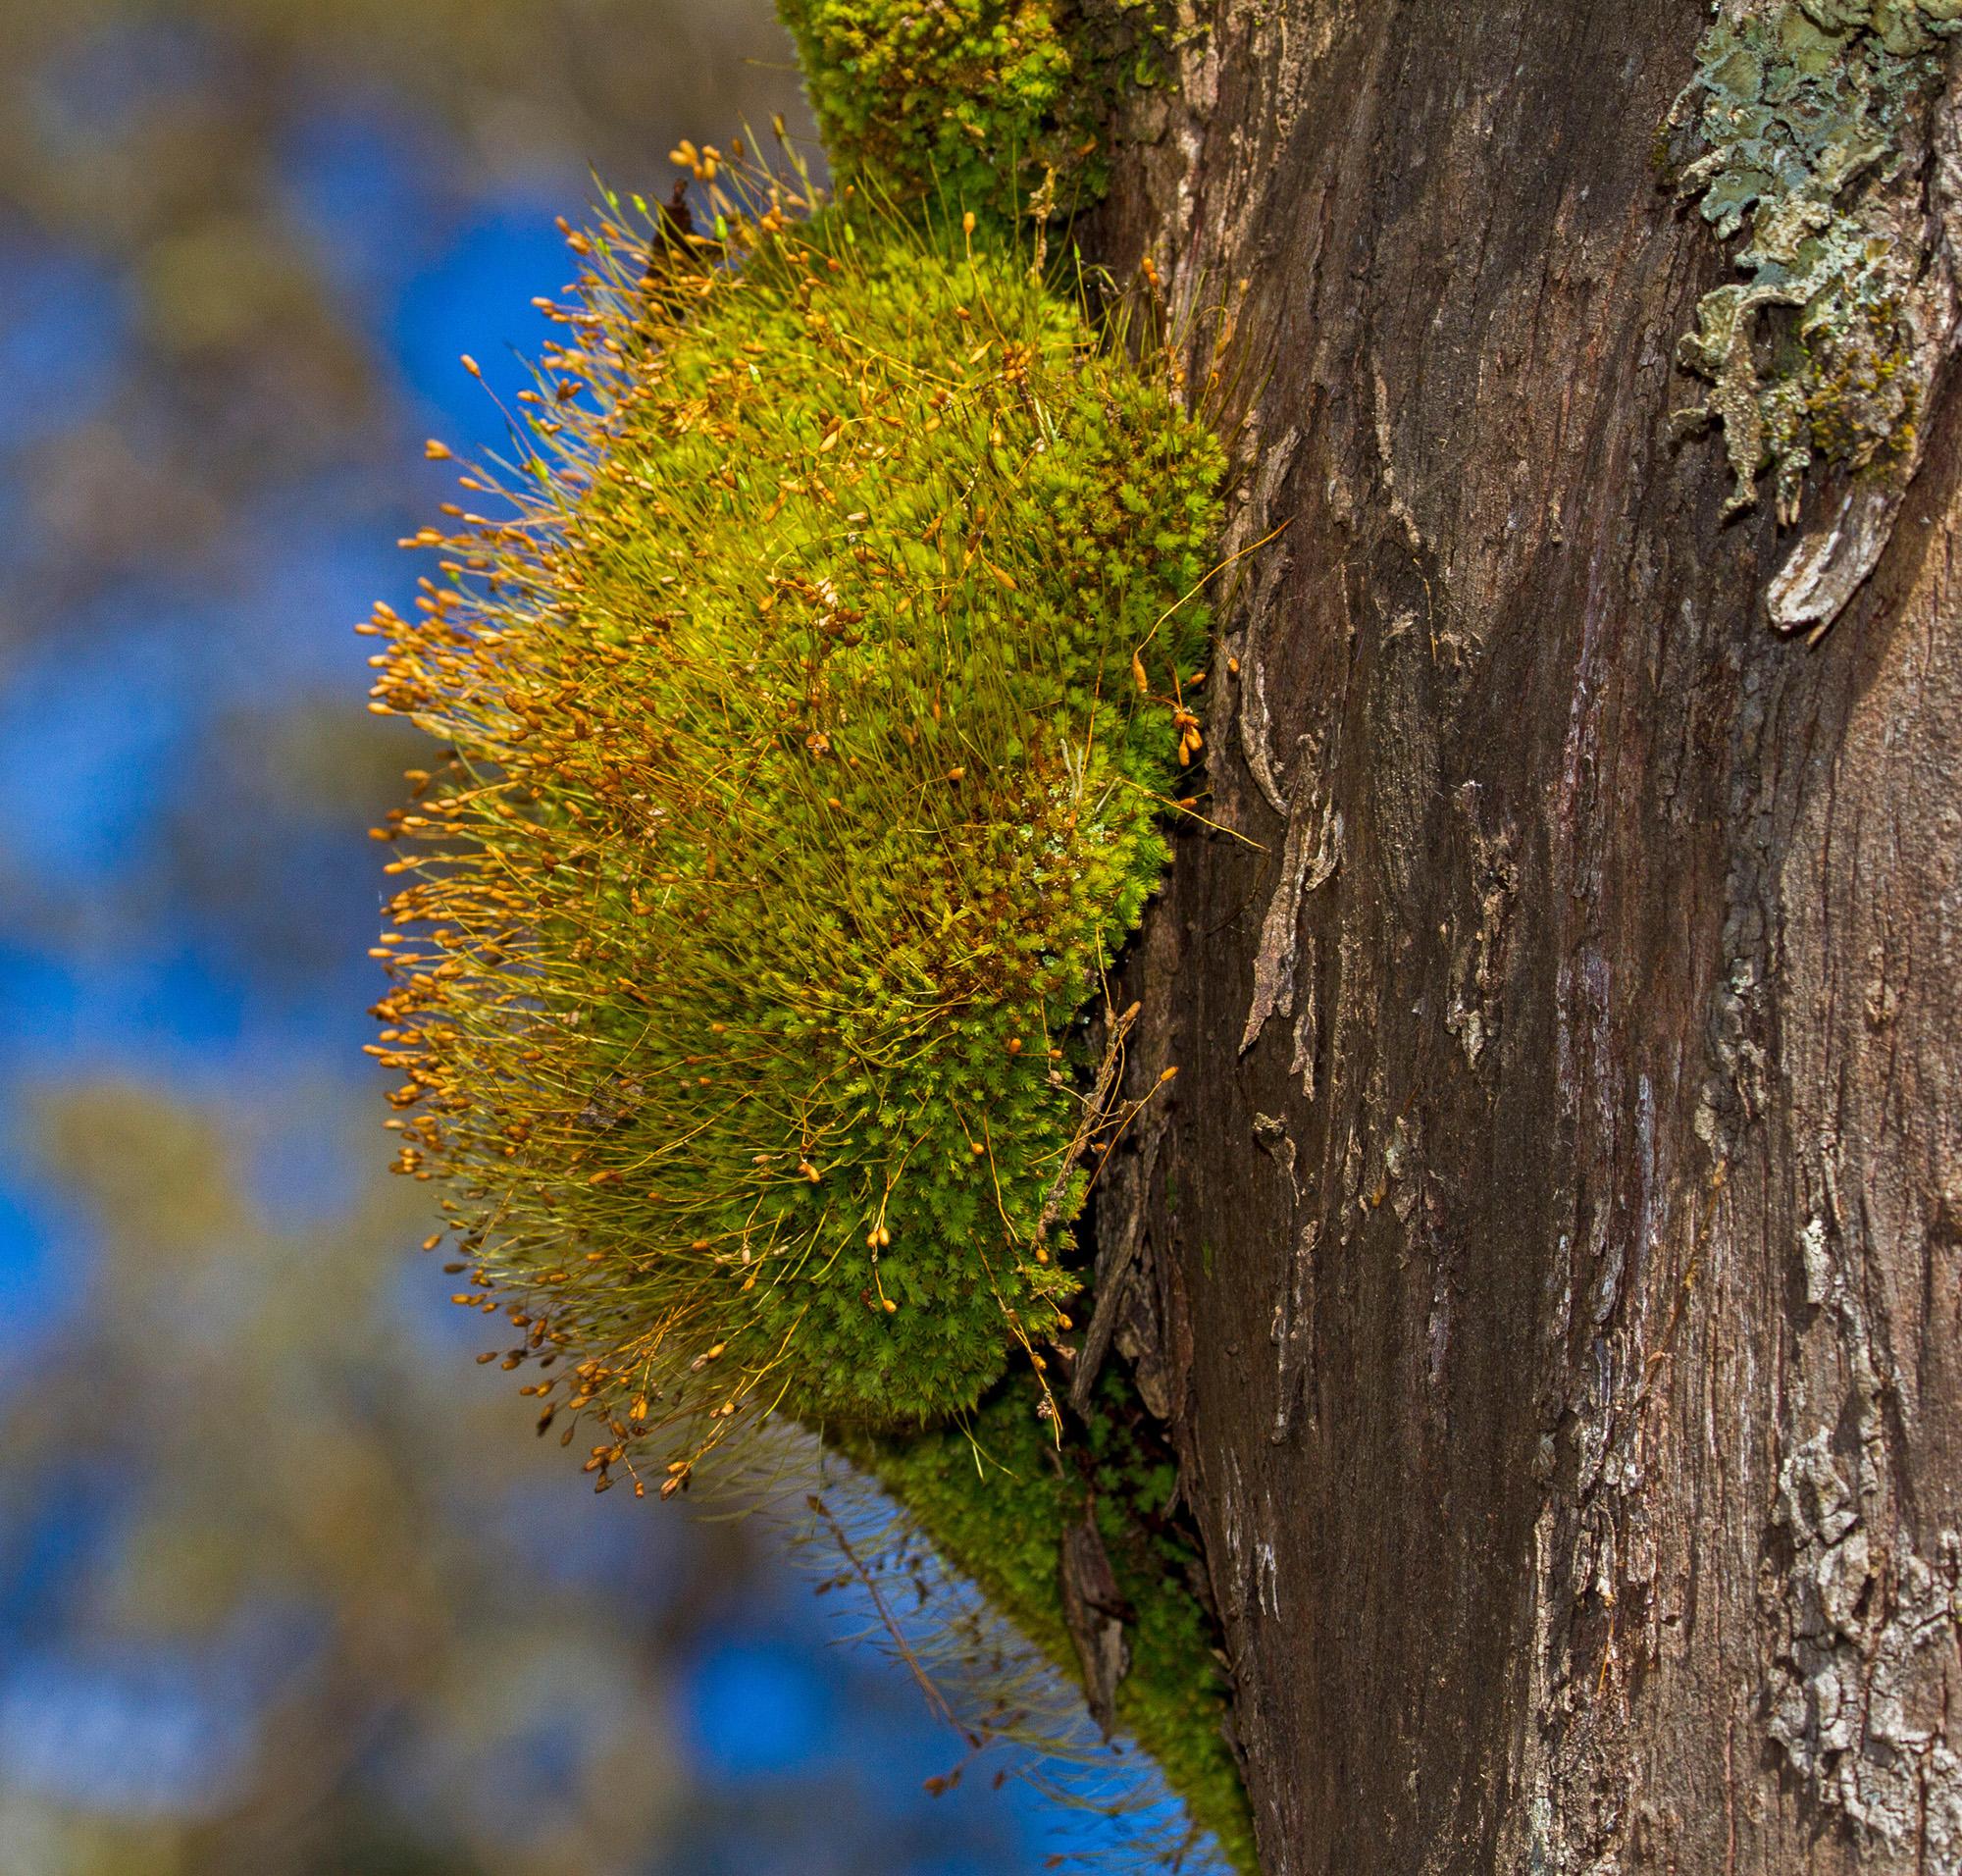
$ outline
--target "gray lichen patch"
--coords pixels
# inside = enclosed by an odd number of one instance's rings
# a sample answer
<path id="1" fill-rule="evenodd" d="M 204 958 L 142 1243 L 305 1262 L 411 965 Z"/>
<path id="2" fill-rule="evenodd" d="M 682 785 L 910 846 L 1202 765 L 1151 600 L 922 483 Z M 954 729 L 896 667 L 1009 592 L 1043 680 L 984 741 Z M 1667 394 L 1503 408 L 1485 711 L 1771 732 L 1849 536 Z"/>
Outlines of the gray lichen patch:
<path id="1" fill-rule="evenodd" d="M 1962 1535 L 1939 1516 L 1917 1526 L 1889 1437 L 1889 1412 L 1911 1415 L 1885 1335 L 1877 1333 L 1857 1271 L 1841 1240 L 1844 1224 L 1830 1161 L 1822 1160 L 1822 1182 L 1833 1196 L 1799 1230 L 1797 1248 L 1808 1312 L 1786 1381 L 1789 1415 L 1758 1580 L 1764 1644 L 1762 1709 L 1769 1737 L 1815 1800 L 1845 1818 L 1863 1847 L 1861 1863 L 1962 1876 L 1962 1757 L 1956 1750 L 1957 1640 L 1962 1636 Z"/>
<path id="2" fill-rule="evenodd" d="M 1698 49 L 1696 75 L 1672 111 L 1670 130 L 1691 129 L 1704 151 L 1682 171 L 1680 188 L 1724 239 L 1747 233 L 1733 259 L 1743 278 L 1705 294 L 1678 361 L 1711 386 L 1704 401 L 1674 416 L 1680 433 L 1720 423 L 1734 483 L 1726 514 L 1754 505 L 1759 476 L 1772 472 L 1780 524 L 1796 524 L 1806 470 L 1822 460 L 1903 489 L 1919 459 L 1919 427 L 1930 384 L 1953 329 L 1954 289 L 1922 200 L 1929 117 L 1945 76 L 1944 40 L 1962 30 L 1962 0 L 1761 0 L 1724 7 Z M 1836 611 L 1879 555 L 1872 534 L 1844 530 L 1835 568 L 1813 567 L 1772 603 L 1782 624 L 1821 622 Z"/>
<path id="3" fill-rule="evenodd" d="M 1952 1874 L 1962 1867 L 1962 1763 L 1946 1741 L 1946 1665 L 1952 1661 L 1962 1605 L 1962 1537 L 1943 1530 L 1936 1558 L 1923 1558 L 1900 1535 L 1890 1546 L 1876 1541 L 1862 1494 L 1822 1432 L 1792 1453 L 1781 1468 L 1777 1521 L 1791 1551 L 1789 1571 L 1771 1606 L 1778 1645 L 1769 1686 L 1769 1733 L 1821 1800 L 1840 1810 L 1859 1832 L 1897 1849 L 1920 1841 L 1923 1867 Z"/>

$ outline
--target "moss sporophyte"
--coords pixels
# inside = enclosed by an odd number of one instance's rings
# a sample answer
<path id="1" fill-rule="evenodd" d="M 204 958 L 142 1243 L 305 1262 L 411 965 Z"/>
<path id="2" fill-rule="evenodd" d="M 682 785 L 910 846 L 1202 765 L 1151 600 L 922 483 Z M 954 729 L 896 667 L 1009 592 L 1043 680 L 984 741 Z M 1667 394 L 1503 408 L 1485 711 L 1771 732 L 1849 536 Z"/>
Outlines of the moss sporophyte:
<path id="1" fill-rule="evenodd" d="M 379 834 L 400 844 L 378 1055 L 397 1071 L 398 1171 L 441 1183 L 459 1302 L 509 1324 L 502 1359 L 567 1444 L 586 1427 L 594 1483 L 674 1491 L 738 1432 L 792 1419 L 880 1475 L 952 1558 L 1067 1670 L 1075 1663 L 1056 1614 L 1061 1531 L 1093 1503 L 1136 1624 L 1118 1720 L 1158 1754 L 1229 1857 L 1250 1855 L 1207 1622 L 1138 1418 L 1104 1404 L 1086 1421 L 1058 1406 L 1045 1380 L 1082 1284 L 1066 1226 L 1084 1202 L 1083 1151 L 1110 1122 L 1087 1017 L 1167 858 L 1162 811 L 1201 732 L 1187 700 L 1204 657 L 1219 449 L 1175 404 L 1166 373 L 1134 365 L 976 220 L 803 207 L 780 182 L 721 174 L 714 238 L 620 207 L 571 241 L 583 271 L 512 424 L 512 459 L 467 470 L 447 527 L 413 537 L 438 559 L 411 618 L 378 606 L 375 709 L 411 716 L 445 752 Z"/>

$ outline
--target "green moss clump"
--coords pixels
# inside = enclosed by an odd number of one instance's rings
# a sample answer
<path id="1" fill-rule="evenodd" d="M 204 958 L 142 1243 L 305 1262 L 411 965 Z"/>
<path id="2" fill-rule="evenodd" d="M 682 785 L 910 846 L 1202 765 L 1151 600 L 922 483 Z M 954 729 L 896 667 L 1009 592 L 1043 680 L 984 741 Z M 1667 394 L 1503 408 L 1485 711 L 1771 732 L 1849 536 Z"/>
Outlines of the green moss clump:
<path id="1" fill-rule="evenodd" d="M 1058 209 L 1095 200 L 1108 184 L 1100 150 L 1114 86 L 1149 75 L 1165 26 L 1156 0 L 781 0 L 780 11 L 799 47 L 814 113 L 839 174 L 897 201 L 930 198 L 959 210 L 1016 216 L 1052 171 L 1060 180 L 1052 198 Z"/>
<path id="2" fill-rule="evenodd" d="M 665 1496 L 731 1432 L 778 1414 L 819 1430 L 877 1478 L 1005 1619 L 1073 1675 L 1059 1572 L 1063 1534 L 1093 1515 L 1124 1600 L 1129 1664 L 1114 1710 L 1233 1863 L 1255 1866 L 1192 1540 L 1169 1515 L 1175 1474 L 1116 1382 L 1060 1443 L 1042 1357 L 1082 1281 L 1056 1236 L 1082 1206 L 1078 1154 L 1106 1119 L 1087 1087 L 1083 1016 L 1168 859 L 1160 810 L 1202 740 L 1187 695 L 1202 660 L 1221 451 L 1178 407 L 1169 372 L 1133 366 L 1002 232 L 1034 193 L 1039 216 L 1101 188 L 1096 134 L 1119 62 L 1151 43 L 1152 0 L 784 0 L 839 173 L 867 186 L 818 214 L 687 143 L 677 153 L 721 211 L 708 240 L 676 209 L 570 237 L 587 265 L 514 434 L 515 460 L 463 480 L 504 506 L 415 537 L 440 558 L 411 620 L 380 607 L 375 709 L 413 716 L 449 754 L 379 834 L 416 844 L 381 948 L 393 977 L 377 1053 L 401 1071 L 398 1171 L 445 1182 L 460 1304 L 506 1318 L 544 1429 L 589 1427 L 598 1489 L 659 1458 Z"/>
<path id="3" fill-rule="evenodd" d="M 1092 1508 L 1125 1609 L 1129 1669 L 1115 1690 L 1115 1723 L 1157 1760 L 1199 1830 L 1212 1835 L 1222 1857 L 1241 1871 L 1258 1869 L 1247 1801 L 1225 1730 L 1230 1687 L 1212 1649 L 1213 1624 L 1196 1590 L 1199 1556 L 1170 1515 L 1177 1472 L 1114 1373 L 1106 1371 L 1086 1421 L 1058 1450 L 1028 1375 L 1009 1378 L 965 1424 L 901 1439 L 865 1434 L 841 1441 L 849 1455 L 880 1479 L 950 1563 L 973 1580 L 992 1603 L 1072 1679 L 1081 1679 L 1079 1662 L 1064 1615 L 1059 1570 L 1060 1537 Z"/>
<path id="4" fill-rule="evenodd" d="M 1681 190 L 1726 239 L 1750 222 L 1750 238 L 1734 258 L 1748 280 L 1720 287 L 1701 299 L 1696 329 L 1679 342 L 1678 361 L 1712 385 L 1705 402 L 1676 415 L 1680 432 L 1721 422 L 1735 483 L 1726 513 L 1753 505 L 1759 473 L 1774 468 L 1779 519 L 1795 521 L 1804 474 L 1816 458 L 1859 469 L 1911 452 L 1927 375 L 1915 352 L 1915 300 L 1922 262 L 1909 151 L 1913 133 L 1941 79 L 1943 40 L 1962 29 L 1962 0 L 1781 0 L 1742 15 L 1721 17 L 1698 47 L 1696 77 L 1671 116 L 1675 127 L 1691 118 L 1706 151 L 1682 173 Z"/>
<path id="5" fill-rule="evenodd" d="M 560 346 L 545 355 L 503 520 L 461 514 L 416 619 L 379 615 L 391 640 L 374 695 L 456 752 L 427 797 L 384 831 L 428 844 L 394 905 L 384 1058 L 403 1069 L 401 1170 L 446 1179 L 470 1305 L 506 1312 L 517 1333 L 505 1363 L 564 1362 L 529 1390 L 601 1424 L 591 1463 L 602 1480 L 648 1433 L 666 1429 L 678 1469 L 749 1412 L 912 1427 L 970 1406 L 1021 1346 L 1057 1331 L 1075 1279 L 1054 1261 L 1045 1228 L 1073 1213 L 1078 1016 L 1164 865 L 1158 807 L 1198 727 L 1177 701 L 1206 630 L 1192 604 L 1215 524 L 1216 447 L 1157 383 L 1094 341 L 1078 309 L 1031 281 L 1022 260 L 832 210 L 801 222 L 763 202 L 718 245 L 600 229 Z"/>

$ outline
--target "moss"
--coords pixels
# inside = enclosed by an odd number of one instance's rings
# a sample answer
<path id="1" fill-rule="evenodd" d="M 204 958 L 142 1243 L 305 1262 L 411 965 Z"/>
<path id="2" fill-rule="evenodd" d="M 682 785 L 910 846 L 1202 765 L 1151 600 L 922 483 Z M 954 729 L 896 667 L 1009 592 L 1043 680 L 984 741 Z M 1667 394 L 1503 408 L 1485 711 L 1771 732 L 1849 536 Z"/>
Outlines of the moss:
<path id="1" fill-rule="evenodd" d="M 1059 1573 L 1060 1536 L 1092 1507 L 1126 1611 L 1125 1633 L 1131 1663 L 1115 1694 L 1115 1723 L 1157 1760 L 1199 1830 L 1212 1836 L 1221 1856 L 1238 1870 L 1257 1870 L 1250 1816 L 1226 1732 L 1229 1687 L 1213 1649 L 1213 1625 L 1195 1589 L 1200 1563 L 1194 1544 L 1171 1514 L 1177 1472 L 1125 1386 L 1108 1370 L 1087 1419 L 1058 1449 L 1031 1378 L 1024 1373 L 1001 1384 L 965 1425 L 904 1439 L 864 1435 L 842 1442 L 852 1457 L 879 1477 L 953 1565 L 973 1579 L 992 1603 L 1072 1679 L 1080 1679 L 1080 1665 L 1064 1615 Z"/>
<path id="2" fill-rule="evenodd" d="M 1159 0 L 779 0 L 780 11 L 798 45 L 815 116 L 838 173 L 899 202 L 924 198 L 1003 216 L 1017 216 L 1053 171 L 1058 181 L 1046 196 L 1060 209 L 1096 200 L 1108 183 L 1101 145 L 1115 87 L 1151 77 L 1166 26 Z"/>
<path id="3" fill-rule="evenodd" d="M 709 1442 L 745 1408 L 914 1425 L 968 1405 L 1002 1373 L 1009 1347 L 1052 1333 L 1073 1284 L 1043 1238 L 1052 1190 L 1082 1117 L 1071 1070 L 1078 1015 L 1164 864 L 1157 812 L 1192 723 L 1173 701 L 1205 627 L 1181 596 L 1200 582 L 1214 519 L 1215 445 L 1013 261 L 880 230 L 838 210 L 795 226 L 765 214 L 740 269 L 601 235 L 563 347 L 547 356 L 514 522 L 470 519 L 434 546 L 449 573 L 417 620 L 395 621 L 375 696 L 457 752 L 443 784 L 393 829 L 432 846 L 390 915 L 427 936 L 394 942 L 385 1057 L 405 1070 L 402 1168 L 445 1177 L 478 1306 L 505 1300 L 524 1332 L 508 1361 L 566 1355 L 574 1373 L 542 1381 L 631 1433 L 665 1425 Z"/>
<path id="4" fill-rule="evenodd" d="M 683 207 L 570 237 L 587 266 L 515 433 L 515 461 L 463 479 L 506 509 L 414 537 L 439 558 L 414 619 L 380 607 L 375 709 L 413 716 L 447 752 L 380 835 L 414 843 L 381 947 L 393 978 L 376 1053 L 400 1071 L 398 1171 L 443 1183 L 461 1304 L 509 1321 L 504 1360 L 569 1444 L 584 1422 L 597 1489 L 664 1462 L 663 1496 L 731 1433 L 779 1413 L 820 1427 L 877 1476 L 994 1606 L 1068 1672 L 1076 1669 L 1057 1574 L 1063 1533 L 1092 1509 L 1125 1604 L 1129 1665 L 1114 1710 L 1231 1861 L 1254 1868 L 1248 1813 L 1223 1727 L 1228 1695 L 1166 1458 L 1116 1382 L 1060 1445 L 1034 1371 L 1081 1282 L 1058 1234 L 1082 1204 L 1077 1154 L 1099 1117 L 1085 1087 L 1083 1016 L 1167 860 L 1160 809 L 1201 739 L 1186 694 L 1202 660 L 1220 450 L 1175 404 L 1170 380 L 1103 343 L 999 229 L 1038 187 L 1038 214 L 1102 187 L 1095 128 L 1157 27 L 1149 1 L 784 0 L 838 171 L 868 186 L 817 214 L 689 143 L 677 153 L 720 209 L 713 240 L 691 234 Z"/>
<path id="5" fill-rule="evenodd" d="M 1680 341 L 1678 360 L 1713 386 L 1705 403 L 1677 414 L 1678 430 L 1721 422 L 1735 483 L 1726 513 L 1754 504 L 1758 474 L 1773 469 L 1780 520 L 1795 521 L 1802 478 L 1816 458 L 1859 470 L 1910 450 L 1923 385 L 1914 368 L 1911 303 L 1921 260 L 1916 243 L 1902 239 L 1893 199 L 1906 187 L 1910 135 L 1940 80 L 1943 40 L 1962 27 L 1959 0 L 1783 0 L 1719 20 L 1698 47 L 1696 77 L 1671 117 L 1674 127 L 1693 122 L 1704 151 L 1682 174 L 1681 190 L 1726 239 L 1751 226 L 1734 261 L 1747 280 L 1718 287 L 1699 303 L 1697 329 Z"/>

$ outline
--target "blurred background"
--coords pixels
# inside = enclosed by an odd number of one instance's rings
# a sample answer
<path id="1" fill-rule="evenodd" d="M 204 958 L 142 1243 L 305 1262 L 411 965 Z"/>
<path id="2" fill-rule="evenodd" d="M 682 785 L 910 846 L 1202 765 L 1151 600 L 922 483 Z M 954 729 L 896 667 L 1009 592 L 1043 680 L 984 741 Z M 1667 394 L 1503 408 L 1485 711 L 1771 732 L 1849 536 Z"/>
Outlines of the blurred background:
<path id="1" fill-rule="evenodd" d="M 505 390 L 544 329 L 528 304 L 569 277 L 553 215 L 581 216 L 594 170 L 619 187 L 665 194 L 671 145 L 803 113 L 787 44 L 765 0 L 0 0 L 0 1299 L 10 1333 L 0 1374 L 0 1876 L 273 1875 L 970 1874 L 1041 1869 L 1058 1820 L 1034 1792 L 974 1776 L 937 1799 L 922 1785 L 960 1756 L 900 1669 L 827 1627 L 826 1608 L 761 1526 L 591 1491 L 478 1346 L 421 1242 L 428 1189 L 387 1177 L 378 1080 L 365 1067 L 383 854 L 365 835 L 418 754 L 413 732 L 367 714 L 359 620 L 378 597 L 407 610 L 417 564 L 393 547 L 448 493 L 421 441 L 494 442 L 495 411 L 456 362 L 468 350 Z"/>

